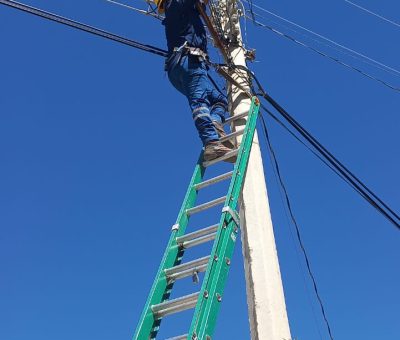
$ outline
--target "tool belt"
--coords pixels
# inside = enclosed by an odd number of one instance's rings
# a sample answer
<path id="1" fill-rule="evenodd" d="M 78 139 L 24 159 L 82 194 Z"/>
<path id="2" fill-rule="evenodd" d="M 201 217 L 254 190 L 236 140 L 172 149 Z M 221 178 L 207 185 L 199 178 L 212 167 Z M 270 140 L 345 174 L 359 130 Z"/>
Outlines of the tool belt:
<path id="1" fill-rule="evenodd" d="M 166 72 L 168 70 L 170 66 L 174 65 L 179 64 L 184 55 L 189 55 L 196 56 L 201 61 L 205 61 L 206 63 L 209 59 L 208 54 L 203 51 L 202 49 L 194 47 L 188 46 L 188 42 L 185 42 L 182 46 L 174 48 L 173 53 L 166 59 L 165 64 L 165 68 Z"/>
<path id="2" fill-rule="evenodd" d="M 206 61 L 209 59 L 208 54 L 203 51 L 202 49 L 188 46 L 183 47 L 187 50 L 187 53 L 191 55 L 196 56 L 202 61 Z"/>

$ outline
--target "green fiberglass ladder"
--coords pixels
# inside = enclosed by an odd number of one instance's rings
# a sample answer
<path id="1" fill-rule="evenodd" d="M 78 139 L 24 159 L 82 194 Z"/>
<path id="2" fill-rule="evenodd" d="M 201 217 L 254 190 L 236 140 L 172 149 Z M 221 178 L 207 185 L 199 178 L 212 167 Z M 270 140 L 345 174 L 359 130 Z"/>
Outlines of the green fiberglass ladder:
<path id="1" fill-rule="evenodd" d="M 230 123 L 235 120 L 248 116 L 245 128 L 234 132 L 224 138 L 224 140 L 231 139 L 243 134 L 240 147 L 217 159 L 203 163 L 201 154 L 195 169 L 175 225 L 172 228 L 172 233 L 134 336 L 134 340 L 147 340 L 156 339 L 160 327 L 161 321 L 164 317 L 191 309 L 195 309 L 188 334 L 173 337 L 168 340 L 211 340 L 229 269 L 235 243 L 240 226 L 239 217 L 237 211 L 238 200 L 241 192 L 247 167 L 259 110 L 259 100 L 253 96 L 249 112 L 245 114 L 230 117 L 225 123 Z M 188 225 L 190 216 L 221 204 L 223 204 L 222 212 L 219 223 L 190 233 L 185 233 Z M 228 195 L 196 206 L 196 201 L 199 190 L 231 178 Z M 199 283 L 199 274 L 204 272 L 204 277 L 200 291 L 174 299 L 169 299 L 176 281 L 188 277 L 192 277 L 195 283 Z M 235 155 L 238 157 L 234 166 L 234 170 L 207 180 L 204 179 L 206 168 Z M 182 263 L 183 253 L 190 248 L 202 244 L 214 240 L 211 255 L 188 262 Z"/>

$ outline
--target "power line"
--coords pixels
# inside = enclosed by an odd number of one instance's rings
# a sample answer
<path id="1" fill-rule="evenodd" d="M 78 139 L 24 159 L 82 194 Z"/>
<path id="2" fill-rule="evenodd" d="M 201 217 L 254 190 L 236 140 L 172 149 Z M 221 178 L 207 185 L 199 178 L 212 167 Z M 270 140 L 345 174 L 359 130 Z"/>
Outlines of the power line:
<path id="1" fill-rule="evenodd" d="M 253 73 L 251 75 L 256 81 L 261 91 L 263 96 L 318 152 L 341 174 L 352 187 L 374 207 L 400 229 L 400 217 L 384 202 L 367 187 L 341 163 L 324 147 L 296 121 L 277 103 L 264 91 L 261 85 Z M 150 45 L 145 45 L 137 42 L 75 21 L 29 6 L 14 1 L 6 0 L 0 0 L 0 4 L 15 8 L 25 12 L 81 30 L 99 36 L 154 54 L 165 57 L 168 53 L 164 50 Z M 250 72 L 247 68 L 245 72 Z M 228 80 L 232 81 L 231 76 Z"/>
<path id="2" fill-rule="evenodd" d="M 349 64 L 345 62 L 322 51 L 310 46 L 303 42 L 266 24 L 262 23 L 258 21 L 253 21 L 256 25 L 269 30 L 274 33 L 286 38 L 293 42 L 310 50 L 337 63 L 358 73 L 372 80 L 376 81 L 389 88 L 395 91 L 400 92 L 400 88 L 393 85 L 360 69 Z M 246 16 L 250 19 L 252 17 Z"/>
<path id="3" fill-rule="evenodd" d="M 303 254 L 306 264 L 307 270 L 312 282 L 314 291 L 320 306 L 322 315 L 328 331 L 331 340 L 333 340 L 333 337 L 330 324 L 328 320 L 323 302 L 318 290 L 317 283 L 314 275 L 312 271 L 310 261 L 307 254 L 301 235 L 299 226 L 293 212 L 287 189 L 282 177 L 280 169 L 275 152 L 272 146 L 267 127 L 263 116 L 261 114 L 260 117 L 263 128 L 264 133 L 267 141 L 267 145 L 270 152 L 273 163 L 279 182 L 284 194 L 287 208 L 288 208 L 289 214 L 293 224 L 295 227 L 297 239 Z"/>
<path id="4" fill-rule="evenodd" d="M 143 44 L 133 40 L 108 32 L 64 17 L 42 10 L 15 1 L 5 0 L 0 0 L 0 4 L 1 4 L 35 15 L 46 19 L 52 21 L 71 27 L 114 41 L 121 43 L 128 46 L 148 52 L 157 55 L 165 57 L 167 56 L 167 51 L 150 45 Z"/>
<path id="5" fill-rule="evenodd" d="M 329 42 L 319 39 L 310 34 L 306 32 L 300 31 L 291 27 L 286 25 L 279 22 L 273 21 L 255 12 L 252 13 L 251 9 L 246 11 L 250 12 L 250 13 L 253 18 L 254 16 L 253 23 L 256 16 L 265 20 L 266 20 L 272 24 L 275 24 L 302 36 L 305 38 L 309 39 L 318 44 L 334 50 L 349 57 L 373 67 L 383 71 L 387 73 L 398 77 L 399 75 L 396 73 L 381 66 L 377 64 L 360 57 L 354 54 L 329 43 Z"/>
<path id="6" fill-rule="evenodd" d="M 264 90 L 262 85 L 254 74 L 250 72 L 251 76 L 255 80 L 260 91 L 260 95 L 267 100 L 284 119 L 307 141 L 326 162 L 330 165 L 339 176 L 357 192 L 372 206 L 396 227 L 400 230 L 400 216 L 386 203 L 376 194 L 370 189 L 353 173 L 328 150 L 297 121 Z"/>
<path id="7" fill-rule="evenodd" d="M 368 9 L 350 1 L 347 0 L 343 0 L 347 3 L 355 7 L 372 15 L 395 26 L 400 27 L 400 24 L 383 16 L 372 11 Z"/>
<path id="8" fill-rule="evenodd" d="M 159 20 L 163 20 L 162 19 L 161 15 L 155 14 L 153 10 L 152 11 L 140 9 L 137 8 L 117 1 L 109 0 L 105 0 L 106 2 L 119 6 L 129 9 L 138 13 L 153 17 L 154 18 Z"/>
<path id="9" fill-rule="evenodd" d="M 262 7 L 254 4 L 252 6 L 273 16 L 283 21 L 303 30 L 342 49 L 354 54 L 358 56 L 375 64 L 380 66 L 389 71 L 395 72 L 396 74 L 400 75 L 400 71 L 363 54 L 339 43 L 322 35 L 311 30 L 292 21 L 285 18 Z M 248 0 L 243 0 L 248 3 Z"/>

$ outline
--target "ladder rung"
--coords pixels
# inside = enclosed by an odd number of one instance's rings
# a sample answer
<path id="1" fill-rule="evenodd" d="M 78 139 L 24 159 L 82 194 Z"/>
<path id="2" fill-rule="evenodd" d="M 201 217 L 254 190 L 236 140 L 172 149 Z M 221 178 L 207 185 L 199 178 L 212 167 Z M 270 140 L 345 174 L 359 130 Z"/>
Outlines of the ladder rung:
<path id="1" fill-rule="evenodd" d="M 217 199 L 204 203 L 192 208 L 186 210 L 187 215 L 192 215 L 199 212 L 203 211 L 216 206 L 225 202 L 226 198 L 226 196 L 224 196 Z"/>
<path id="2" fill-rule="evenodd" d="M 235 149 L 231 151 L 222 156 L 217 158 L 210 161 L 204 161 L 202 165 L 204 166 L 202 167 L 207 167 L 215 164 L 219 162 L 235 156 L 237 156 L 239 149 Z"/>
<path id="3" fill-rule="evenodd" d="M 232 122 L 241 118 L 247 117 L 249 112 L 247 112 L 237 115 L 232 116 L 225 120 L 224 125 L 228 124 Z"/>
<path id="4" fill-rule="evenodd" d="M 232 139 L 239 136 L 243 134 L 245 129 L 241 129 L 239 130 L 229 134 L 224 137 L 220 138 L 220 142 L 224 142 L 228 140 Z"/>
<path id="5" fill-rule="evenodd" d="M 207 266 L 210 256 L 207 256 L 176 266 L 165 270 L 165 273 L 168 279 L 173 280 L 175 280 L 191 276 L 196 272 L 198 273 L 203 272 L 206 270 Z"/>
<path id="6" fill-rule="evenodd" d="M 183 334 L 185 335 L 182 335 L 171 338 L 165 339 L 168 340 L 186 340 L 188 336 L 188 334 Z"/>
<path id="7" fill-rule="evenodd" d="M 229 178 L 232 177 L 233 173 L 233 171 L 226 173 L 213 178 L 207 180 L 202 182 L 195 185 L 195 189 L 198 190 L 202 189 L 213 184 L 220 182 Z"/>
<path id="8" fill-rule="evenodd" d="M 183 243 L 182 246 L 183 248 L 188 249 L 201 244 L 214 240 L 216 236 L 217 232 L 215 232 L 208 235 L 189 241 Z"/>
<path id="9" fill-rule="evenodd" d="M 199 296 L 199 292 L 198 292 L 168 301 L 156 305 L 150 306 L 156 319 L 164 317 L 168 315 L 177 313 L 186 310 L 190 309 L 195 307 Z"/>
<path id="10" fill-rule="evenodd" d="M 218 230 L 218 224 L 216 224 L 206 228 L 187 234 L 177 238 L 176 240 L 177 244 L 187 249 L 194 246 L 213 240 L 215 238 L 217 230 Z"/>

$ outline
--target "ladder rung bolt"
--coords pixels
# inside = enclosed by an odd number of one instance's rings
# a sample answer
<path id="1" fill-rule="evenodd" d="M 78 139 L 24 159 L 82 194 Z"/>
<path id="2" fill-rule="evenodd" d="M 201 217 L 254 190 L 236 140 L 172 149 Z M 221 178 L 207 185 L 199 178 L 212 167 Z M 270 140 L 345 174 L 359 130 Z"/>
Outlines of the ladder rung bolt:
<path id="1" fill-rule="evenodd" d="M 216 255 L 214 255 L 214 261 L 217 262 L 218 260 L 218 256 Z"/>
<path id="2" fill-rule="evenodd" d="M 223 301 L 222 300 L 222 296 L 221 295 L 217 293 L 216 295 L 218 303 L 219 302 Z"/>
<path id="3" fill-rule="evenodd" d="M 203 293 L 204 298 L 206 298 L 207 299 L 209 295 L 208 292 L 209 291 L 204 291 L 204 295 Z"/>
<path id="4" fill-rule="evenodd" d="M 232 263 L 231 262 L 229 258 L 226 258 L 226 263 L 228 266 Z"/>

